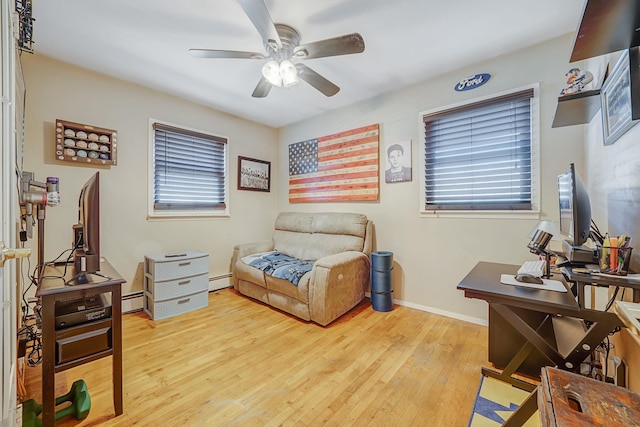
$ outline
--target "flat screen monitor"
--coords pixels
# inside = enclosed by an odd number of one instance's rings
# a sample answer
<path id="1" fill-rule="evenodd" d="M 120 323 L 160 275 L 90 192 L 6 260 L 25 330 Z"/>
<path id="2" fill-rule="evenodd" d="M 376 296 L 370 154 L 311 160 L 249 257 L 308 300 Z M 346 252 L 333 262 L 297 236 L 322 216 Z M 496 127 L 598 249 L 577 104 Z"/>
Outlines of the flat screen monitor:
<path id="1" fill-rule="evenodd" d="M 90 273 L 95 273 L 100 270 L 100 187 L 99 172 L 96 172 L 83 186 L 80 192 L 78 203 L 78 223 L 73 226 L 74 232 L 74 256 L 75 278 L 78 283 L 85 283 L 89 280 L 86 275 Z"/>
<path id="2" fill-rule="evenodd" d="M 585 185 L 572 163 L 567 171 L 558 176 L 558 194 L 560 218 L 560 232 L 567 237 L 565 243 L 568 248 L 564 252 L 570 259 L 572 253 L 579 250 L 583 255 L 576 255 L 576 261 L 585 262 L 592 262 L 592 251 L 587 248 L 578 248 L 586 243 L 590 235 L 591 221 L 591 210 L 589 196 Z"/>

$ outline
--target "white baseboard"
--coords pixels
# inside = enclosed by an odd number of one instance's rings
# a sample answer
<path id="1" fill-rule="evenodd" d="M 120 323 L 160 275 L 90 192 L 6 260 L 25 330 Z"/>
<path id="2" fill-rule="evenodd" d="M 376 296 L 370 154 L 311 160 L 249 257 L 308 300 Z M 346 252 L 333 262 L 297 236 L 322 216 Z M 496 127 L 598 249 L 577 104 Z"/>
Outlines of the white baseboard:
<path id="1" fill-rule="evenodd" d="M 436 308 L 413 303 L 407 302 L 401 300 L 393 299 L 393 303 L 402 306 L 404 306 L 415 309 L 460 320 L 470 323 L 477 324 L 483 326 L 488 326 L 487 320 L 468 316 L 465 316 L 458 313 L 443 310 Z M 365 293 L 366 296 L 370 298 L 370 293 Z"/>
<path id="2" fill-rule="evenodd" d="M 143 300 L 144 292 L 142 291 L 132 293 L 122 296 L 122 312 L 125 313 L 139 311 L 143 309 Z M 218 290 L 231 287 L 231 273 L 209 277 L 208 288 L 209 292 L 217 291 Z"/>
<path id="3" fill-rule="evenodd" d="M 209 292 L 210 292 L 226 288 L 232 287 L 231 278 L 231 273 L 228 273 L 210 277 L 209 278 Z"/>

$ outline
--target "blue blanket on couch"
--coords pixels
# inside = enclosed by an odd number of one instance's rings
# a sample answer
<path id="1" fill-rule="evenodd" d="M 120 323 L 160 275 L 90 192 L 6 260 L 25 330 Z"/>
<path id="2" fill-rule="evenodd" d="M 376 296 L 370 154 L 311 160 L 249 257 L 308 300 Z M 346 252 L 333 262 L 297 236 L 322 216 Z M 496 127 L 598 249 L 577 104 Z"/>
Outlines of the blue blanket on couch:
<path id="1" fill-rule="evenodd" d="M 297 286 L 301 277 L 313 268 L 314 261 L 306 260 L 302 260 L 285 255 L 277 251 L 266 254 L 250 262 L 249 265 L 255 267 L 272 276 L 283 279 L 289 280 L 293 285 Z"/>

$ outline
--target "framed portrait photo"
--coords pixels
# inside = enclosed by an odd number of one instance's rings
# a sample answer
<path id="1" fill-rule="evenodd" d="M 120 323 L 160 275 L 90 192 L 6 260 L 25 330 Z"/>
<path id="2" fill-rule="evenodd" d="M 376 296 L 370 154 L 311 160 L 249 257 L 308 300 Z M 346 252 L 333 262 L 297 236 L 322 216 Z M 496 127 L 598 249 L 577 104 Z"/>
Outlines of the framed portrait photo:
<path id="1" fill-rule="evenodd" d="M 412 163 L 411 142 L 410 140 L 407 141 L 397 142 L 389 144 L 385 147 L 386 162 L 385 173 L 385 182 L 388 183 L 407 182 L 412 180 L 412 171 L 411 167 Z"/>
<path id="2" fill-rule="evenodd" d="M 601 102 L 603 125 L 603 135 L 604 145 L 611 145 L 637 123 L 632 120 L 632 110 L 631 87 L 629 55 L 627 50 L 621 56 L 609 76 L 604 82 L 601 91 Z"/>
<path id="3" fill-rule="evenodd" d="M 270 162 L 261 160 L 238 156 L 238 190 L 244 190 L 270 192 Z"/>

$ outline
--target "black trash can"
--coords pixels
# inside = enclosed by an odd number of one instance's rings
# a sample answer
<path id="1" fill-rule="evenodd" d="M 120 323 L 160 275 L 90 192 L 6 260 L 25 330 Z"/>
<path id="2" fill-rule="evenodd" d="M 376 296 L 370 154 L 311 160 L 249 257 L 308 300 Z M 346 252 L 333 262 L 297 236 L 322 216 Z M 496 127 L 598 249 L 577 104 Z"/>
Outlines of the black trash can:
<path id="1" fill-rule="evenodd" d="M 393 253 L 388 251 L 371 252 L 371 300 L 373 309 L 382 312 L 387 312 L 393 310 L 393 279 L 392 275 L 393 269 Z"/>

